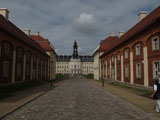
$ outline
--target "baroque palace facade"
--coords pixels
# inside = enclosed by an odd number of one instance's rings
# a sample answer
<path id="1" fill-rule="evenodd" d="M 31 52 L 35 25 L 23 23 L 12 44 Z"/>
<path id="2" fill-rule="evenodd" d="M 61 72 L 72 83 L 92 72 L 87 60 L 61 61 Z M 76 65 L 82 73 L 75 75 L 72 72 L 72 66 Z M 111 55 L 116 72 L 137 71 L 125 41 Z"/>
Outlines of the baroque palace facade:
<path id="1" fill-rule="evenodd" d="M 78 46 L 76 41 L 75 40 L 73 47 L 73 55 L 57 55 L 56 60 L 56 73 L 59 74 L 93 74 L 93 57 L 88 55 L 89 56 L 86 56 L 78 55 Z"/>
<path id="2" fill-rule="evenodd" d="M 54 49 L 47 39 L 38 39 L 40 38 L 39 34 L 34 35 L 30 36 L 30 30 L 21 31 L 18 27 L 11 22 L 10 22 L 8 18 L 9 12 L 7 9 L 3 8 L 1 9 L 0 10 L 0 85 L 6 85 L 16 83 L 25 82 L 23 81 L 40 80 L 52 79 L 56 78 L 51 74 L 55 74 L 54 70 L 56 65 L 53 65 L 52 62 L 55 64 L 55 58 L 56 53 L 55 53 Z M 40 44 L 43 42 L 45 44 Z"/>
<path id="3" fill-rule="evenodd" d="M 125 33 L 116 38 L 115 40 L 111 40 L 111 42 L 115 44 L 113 44 L 109 46 L 103 44 L 100 44 L 101 48 L 104 45 L 106 48 L 102 50 L 103 54 L 99 55 L 98 71 L 97 73 L 100 77 L 96 79 L 110 79 L 121 82 L 146 86 L 151 86 L 153 85 L 155 80 L 158 79 L 158 72 L 160 72 L 160 6 L 159 6 L 149 14 L 148 15 L 144 12 L 142 12 L 138 14 L 139 18 L 139 22 L 129 30 Z M 93 57 L 96 58 L 96 52 Z"/>

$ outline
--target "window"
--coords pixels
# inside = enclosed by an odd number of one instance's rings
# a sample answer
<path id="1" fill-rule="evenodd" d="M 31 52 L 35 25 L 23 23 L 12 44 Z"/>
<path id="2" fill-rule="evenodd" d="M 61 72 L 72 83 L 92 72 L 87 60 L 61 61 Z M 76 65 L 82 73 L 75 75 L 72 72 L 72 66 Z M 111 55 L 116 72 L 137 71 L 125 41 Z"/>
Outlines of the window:
<path id="1" fill-rule="evenodd" d="M 118 53 L 117 56 L 118 61 L 120 61 L 120 53 Z"/>
<path id="2" fill-rule="evenodd" d="M 153 64 L 153 77 L 154 79 L 158 78 L 158 72 L 160 72 L 160 61 L 154 61 Z"/>
<path id="3" fill-rule="evenodd" d="M 30 66 L 28 64 L 26 67 L 26 76 L 29 76 L 30 74 Z"/>
<path id="4" fill-rule="evenodd" d="M 3 77 L 5 78 L 9 77 L 9 62 L 8 61 L 4 61 L 3 64 Z"/>
<path id="5" fill-rule="evenodd" d="M 140 54 L 140 44 L 139 44 L 135 46 L 136 52 L 136 56 L 139 56 Z"/>
<path id="6" fill-rule="evenodd" d="M 114 55 L 112 55 L 112 62 L 114 62 Z"/>
<path id="7" fill-rule="evenodd" d="M 30 52 L 26 52 L 26 60 L 29 61 L 30 61 L 31 55 L 31 53 Z"/>
<path id="8" fill-rule="evenodd" d="M 110 65 L 110 61 L 109 57 L 107 61 L 108 65 Z"/>
<path id="9" fill-rule="evenodd" d="M 17 56 L 18 58 L 22 58 L 23 54 L 23 52 L 22 48 L 18 48 L 17 52 Z"/>
<path id="10" fill-rule="evenodd" d="M 129 76 L 129 69 L 128 65 L 125 65 L 125 78 L 128 78 Z"/>
<path id="11" fill-rule="evenodd" d="M 128 59 L 128 49 L 126 49 L 125 52 L 125 59 Z"/>
<path id="12" fill-rule="evenodd" d="M 117 76 L 120 77 L 121 72 L 120 61 L 118 61 L 117 64 Z"/>
<path id="13" fill-rule="evenodd" d="M 159 50 L 159 37 L 156 37 L 152 39 L 152 50 L 155 51 Z"/>
<path id="14" fill-rule="evenodd" d="M 17 74 L 16 72 L 17 77 L 21 77 L 22 65 L 21 63 L 17 63 Z"/>
<path id="15" fill-rule="evenodd" d="M 38 62 L 37 61 L 36 62 L 37 58 L 35 54 L 33 60 L 34 63 Z"/>
<path id="16" fill-rule="evenodd" d="M 5 43 L 4 46 L 4 53 L 5 55 L 9 55 L 10 53 L 10 44 L 9 43 Z"/>
<path id="17" fill-rule="evenodd" d="M 141 64 L 139 63 L 137 64 L 136 65 L 136 78 L 139 79 L 141 78 Z"/>

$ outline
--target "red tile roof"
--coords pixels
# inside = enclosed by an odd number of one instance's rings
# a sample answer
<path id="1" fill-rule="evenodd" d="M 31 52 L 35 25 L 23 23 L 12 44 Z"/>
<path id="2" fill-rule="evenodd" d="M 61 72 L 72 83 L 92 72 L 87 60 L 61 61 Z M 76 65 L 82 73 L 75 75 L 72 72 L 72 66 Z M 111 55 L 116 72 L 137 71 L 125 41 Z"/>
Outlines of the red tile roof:
<path id="1" fill-rule="evenodd" d="M 49 42 L 47 41 L 43 42 L 38 42 L 38 43 L 41 47 L 43 50 L 48 51 L 52 51 L 52 47 L 51 49 Z"/>
<path id="2" fill-rule="evenodd" d="M 48 41 L 48 40 L 39 35 L 38 36 L 36 35 L 30 35 L 30 36 L 33 40 L 40 41 Z"/>
<path id="3" fill-rule="evenodd" d="M 54 50 L 50 45 L 49 41 L 46 39 L 39 35 L 38 36 L 36 35 L 30 35 L 31 38 L 38 43 L 43 50 L 48 51 L 54 51 Z"/>
<path id="4" fill-rule="evenodd" d="M 21 41 L 33 48 L 44 54 L 45 54 L 44 50 L 33 40 L 29 37 L 15 25 L 8 20 L 6 20 L 1 14 L 0 16 L 0 28 L 1 28 L 11 34 L 17 38 Z"/>
<path id="5" fill-rule="evenodd" d="M 100 46 L 98 50 L 101 51 L 107 51 L 113 44 L 114 43 L 115 43 L 118 38 L 118 36 L 110 36 L 104 40 L 100 43 Z"/>
<path id="6" fill-rule="evenodd" d="M 104 53 L 101 57 L 107 54 L 113 50 L 117 47 L 121 45 L 125 42 L 129 40 L 136 35 L 148 27 L 154 23 L 158 20 L 160 19 L 160 6 L 159 6 L 154 10 L 147 16 L 139 22 L 128 31 L 122 36 L 116 41 L 118 42 L 114 42 L 116 43 Z"/>

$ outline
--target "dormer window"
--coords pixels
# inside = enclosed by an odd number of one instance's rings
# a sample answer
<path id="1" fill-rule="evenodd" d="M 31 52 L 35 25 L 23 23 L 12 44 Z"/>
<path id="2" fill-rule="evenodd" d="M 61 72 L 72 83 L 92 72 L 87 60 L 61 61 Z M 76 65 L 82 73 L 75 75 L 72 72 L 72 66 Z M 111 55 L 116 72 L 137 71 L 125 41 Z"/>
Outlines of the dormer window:
<path id="1" fill-rule="evenodd" d="M 154 37 L 152 40 L 152 51 L 156 51 L 159 50 L 159 37 L 157 36 L 158 37 Z"/>
<path id="2" fill-rule="evenodd" d="M 136 56 L 139 56 L 140 54 L 140 44 L 139 44 L 135 46 L 136 54 Z"/>

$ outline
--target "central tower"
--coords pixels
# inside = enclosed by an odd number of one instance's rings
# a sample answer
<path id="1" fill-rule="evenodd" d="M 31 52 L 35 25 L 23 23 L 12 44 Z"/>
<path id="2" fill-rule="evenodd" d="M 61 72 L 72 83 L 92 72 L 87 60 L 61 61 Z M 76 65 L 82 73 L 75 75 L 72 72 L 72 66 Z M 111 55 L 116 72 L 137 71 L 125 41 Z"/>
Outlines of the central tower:
<path id="1" fill-rule="evenodd" d="M 73 47 L 73 58 L 78 58 L 78 46 L 76 40 L 75 41 Z"/>

